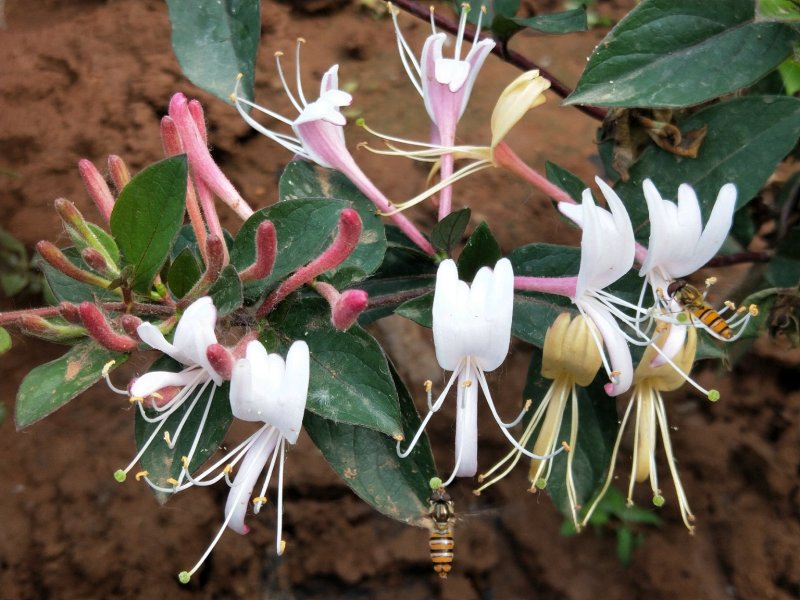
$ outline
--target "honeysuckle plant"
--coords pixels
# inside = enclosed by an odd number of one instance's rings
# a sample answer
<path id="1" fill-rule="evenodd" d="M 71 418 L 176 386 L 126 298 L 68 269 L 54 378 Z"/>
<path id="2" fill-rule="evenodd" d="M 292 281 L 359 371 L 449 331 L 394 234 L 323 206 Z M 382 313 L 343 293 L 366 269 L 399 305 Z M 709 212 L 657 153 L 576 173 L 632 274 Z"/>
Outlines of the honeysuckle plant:
<path id="1" fill-rule="evenodd" d="M 396 0 L 391 11 L 403 65 L 425 101 L 417 109 L 433 123 L 432 139 L 404 154 L 432 162 L 443 178 L 407 203 L 389 201 L 398 194 L 365 176 L 345 144 L 345 109 L 359 92 L 340 89 L 336 64 L 325 71 L 317 98 L 304 96 L 298 44 L 294 91 L 290 90 L 277 55 L 277 74 L 298 116 L 289 119 L 255 103 L 255 55 L 260 37 L 259 2 L 245 2 L 229 15 L 222 3 L 200 0 L 203 12 L 169 1 L 174 49 L 189 79 L 228 103 L 252 127 L 290 151 L 277 188 L 277 201 L 261 208 L 246 200 L 215 158 L 213 136 L 201 103 L 179 92 L 164 100 L 165 117 L 142 135 L 160 136 L 165 158 L 133 173 L 121 156 L 109 155 L 107 169 L 83 158 L 77 168 L 101 221 L 90 223 L 75 203 L 60 197 L 54 204 L 66 235 L 60 245 L 44 240 L 36 246 L 47 287 L 46 306 L 0 313 L 0 350 L 10 351 L 6 328 L 68 346 L 63 356 L 29 371 L 16 397 L 16 425 L 23 429 L 54 412 L 102 378 L 134 408 L 133 461 L 112 475 L 124 485 L 148 485 L 159 502 L 214 484 L 230 486 L 221 529 L 195 566 L 179 576 L 185 584 L 195 575 L 227 527 L 244 534 L 247 511 L 263 508 L 272 474 L 277 469 L 276 548 L 284 552 L 282 472 L 287 449 L 306 433 L 331 467 L 358 496 L 386 516 L 417 527 L 429 523 L 431 480 L 440 476 L 432 453 L 446 455 L 438 439 L 432 449 L 426 426 L 456 386 L 455 452 L 440 480 L 458 495 L 460 478 L 478 476 L 478 492 L 501 479 L 523 456 L 530 458 L 529 477 L 536 490 L 544 489 L 577 526 L 587 523 L 609 485 L 636 405 L 630 502 L 636 502 L 632 481 L 650 481 L 654 504 L 664 503 L 655 459 L 660 438 L 678 497 L 676 519 L 700 527 L 703 514 L 692 513 L 677 472 L 667 424 L 679 422 L 662 396 L 689 381 L 688 393 L 721 399 L 689 376 L 700 360 L 724 355 L 731 340 L 755 337 L 767 322 L 781 332 L 800 321 L 791 291 L 798 288 L 794 191 L 800 178 L 778 168 L 800 138 L 800 101 L 777 88 L 777 70 L 798 40 L 797 28 L 778 16 L 757 15 L 753 0 L 736 0 L 724 9 L 689 0 L 644 0 L 597 45 L 573 93 L 545 69 L 507 48 L 510 37 L 525 28 L 555 34 L 587 28 L 583 9 L 522 17 L 515 2 L 473 4 L 457 16 Z M 600 141 L 593 171 L 601 164 L 597 198 L 579 177 L 548 161 L 543 175 L 503 140 L 513 126 L 537 135 L 537 111 L 547 89 L 590 117 L 604 119 L 609 109 L 674 108 L 675 127 L 685 132 L 707 130 L 694 159 L 656 143 L 638 149 L 625 174 L 616 174 L 612 156 L 632 151 L 620 136 Z M 488 165 L 502 166 L 532 183 L 544 195 L 531 197 L 581 229 L 581 246 L 539 243 L 533 226 L 520 247 L 512 239 L 496 239 L 488 222 L 475 222 L 468 204 L 486 202 L 451 183 Z M 433 329 L 433 350 L 448 382 L 434 401 L 432 383 L 422 383 L 364 327 L 393 314 Z M 467 101 L 492 53 L 521 69 L 493 107 L 490 146 L 455 138 L 456 122 L 476 118 Z M 479 408 L 479 389 L 510 448 L 506 458 L 491 468 L 478 450 Z M 419 61 L 400 32 L 398 10 L 434 23 Z M 705 275 L 732 279 L 739 310 L 702 291 L 687 300 L 700 268 Z M 531 359 L 524 390 L 511 390 L 503 364 L 510 349 Z M 406 207 L 439 192 L 438 214 L 398 214 Z M 742 55 L 732 69 L 718 43 L 735 32 Z M 260 424 L 245 441 L 230 441 L 228 431 L 235 419 Z M 743 279 L 724 266 L 750 262 L 766 265 Z M 285 133 L 265 127 L 250 112 L 259 111 L 286 127 Z M 142 351 L 155 358 L 150 367 L 122 365 Z M 392 35 L 392 23 L 363 21 L 377 35 Z M 697 22 L 691 43 L 681 34 L 687 13 Z M 216 27 L 221 20 L 239 33 L 220 41 Z M 760 196 L 759 221 L 743 207 Z M 512 203 L 500 184 L 491 201 Z M 445 46 L 446 31 L 457 36 L 452 53 Z M 631 393 L 620 414 L 614 398 Z M 455 171 L 457 158 L 477 160 Z M 755 241 L 757 230 L 776 232 Z M 527 214 L 510 205 L 515 220 Z"/>

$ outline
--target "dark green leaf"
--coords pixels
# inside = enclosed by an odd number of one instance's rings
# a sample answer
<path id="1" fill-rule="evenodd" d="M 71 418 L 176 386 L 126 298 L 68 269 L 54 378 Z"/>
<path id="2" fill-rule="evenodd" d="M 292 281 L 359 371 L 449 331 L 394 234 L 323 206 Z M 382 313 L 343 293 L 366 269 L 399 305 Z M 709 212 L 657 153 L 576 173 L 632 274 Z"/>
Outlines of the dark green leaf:
<path id="1" fill-rule="evenodd" d="M 121 300 L 120 292 L 97 287 L 73 279 L 50 265 L 45 260 L 40 260 L 39 264 L 50 288 L 57 301 L 61 302 L 65 301 L 75 303 L 79 303 L 86 300 L 92 301 L 96 298 L 100 300 Z M 61 249 L 69 261 L 84 270 L 90 270 L 74 247 Z"/>
<path id="2" fill-rule="evenodd" d="M 425 327 L 432 328 L 432 308 L 434 296 L 434 292 L 430 292 L 423 295 L 403 303 L 396 309 L 396 313 L 417 323 Z"/>
<path id="3" fill-rule="evenodd" d="M 256 0 L 198 0 L 190 4 L 182 0 L 167 0 L 172 28 L 172 46 L 184 74 L 196 85 L 226 102 L 230 102 L 229 96 L 234 90 L 237 74 L 242 72 L 241 96 L 253 100 L 255 60 L 260 36 L 260 2 Z"/>
<path id="4" fill-rule="evenodd" d="M 491 25 L 491 29 L 494 35 L 502 40 L 507 40 L 516 33 L 524 29 L 531 29 L 539 32 L 551 34 L 562 34 L 588 30 L 586 9 L 582 7 L 555 13 L 542 14 L 527 18 L 515 17 L 510 18 L 506 16 L 499 15 L 494 18 Z"/>
<path id="5" fill-rule="evenodd" d="M 639 240 L 646 240 L 647 209 L 642 189 L 642 180 L 650 177 L 664 198 L 676 198 L 679 183 L 690 183 L 697 193 L 705 219 L 707 218 L 720 189 L 726 182 L 733 182 L 738 189 L 737 208 L 747 204 L 761 189 L 778 164 L 792 149 L 800 136 L 800 100 L 782 96 L 751 96 L 731 99 L 708 107 L 696 113 L 681 123 L 681 130 L 685 132 L 707 125 L 708 132 L 696 159 L 682 158 L 651 145 L 643 151 L 639 160 L 630 170 L 630 181 L 616 185 L 615 189 L 626 204 Z"/>
<path id="6" fill-rule="evenodd" d="M 465 4 L 469 5 L 470 9 L 468 13 L 468 21 L 473 24 L 477 24 L 481 11 L 481 7 L 485 7 L 486 11 L 482 18 L 482 24 L 492 23 L 496 16 L 513 17 L 519 9 L 520 0 L 471 0 L 464 2 L 456 0 L 453 3 L 455 11 L 460 15 Z"/>
<path id="7" fill-rule="evenodd" d="M 175 260 L 179 254 L 187 248 L 191 250 L 195 257 L 199 259 L 200 255 L 198 248 L 197 242 L 192 225 L 188 223 L 182 226 L 174 243 L 171 249 L 169 258 L 171 260 Z"/>
<path id="8" fill-rule="evenodd" d="M 382 513 L 396 520 L 423 527 L 428 505 L 427 500 L 430 494 L 429 480 L 437 473 L 427 437 L 423 435 L 413 452 L 403 460 L 397 456 L 395 440 L 374 430 L 338 423 L 324 419 L 311 413 L 306 413 L 304 420 L 305 429 L 333 469 L 358 496 Z M 391 372 L 399 396 L 403 433 L 406 440 L 410 440 L 416 433 L 420 420 L 408 391 L 393 368 Z"/>
<path id="9" fill-rule="evenodd" d="M 16 423 L 18 430 L 26 427 L 50 414 L 80 394 L 101 378 L 103 368 L 110 360 L 115 360 L 117 367 L 128 359 L 128 355 L 112 352 L 100 346 L 92 340 L 87 340 L 76 345 L 61 357 L 31 370 L 22 382 L 18 391 L 16 402 Z"/>
<path id="10" fill-rule="evenodd" d="M 747 87 L 780 64 L 789 54 L 798 34 L 790 27 L 779 23 L 758 22 L 754 21 L 754 0 L 644 0 L 617 25 L 597 47 L 575 89 L 565 103 L 621 107 L 678 107 L 696 104 Z"/>
<path id="11" fill-rule="evenodd" d="M 451 256 L 453 248 L 459 244 L 470 219 L 471 211 L 468 207 L 460 210 L 452 212 L 439 222 L 435 226 L 431 234 L 431 241 L 435 249 L 445 252 L 447 256 Z"/>
<path id="12" fill-rule="evenodd" d="M 208 295 L 212 297 L 215 306 L 220 317 L 228 314 L 239 308 L 243 305 L 243 295 L 242 284 L 236 270 L 231 264 L 224 268 L 219 277 L 214 283 L 208 291 Z"/>
<path id="13" fill-rule="evenodd" d="M 100 243 L 108 254 L 118 266 L 121 260 L 119 248 L 113 238 L 103 229 L 99 226 L 93 223 L 87 223 L 88 227 L 97 238 Z"/>
<path id="14" fill-rule="evenodd" d="M 172 263 L 170 267 L 167 281 L 170 289 L 177 298 L 182 298 L 194 285 L 200 278 L 202 274 L 200 266 L 190 248 L 184 248 L 177 256 Z"/>
<path id="15" fill-rule="evenodd" d="M 795 0 L 757 0 L 756 16 L 760 20 L 777 20 L 789 22 L 800 22 L 800 4 Z"/>
<path id="16" fill-rule="evenodd" d="M 279 188 L 280 201 L 290 201 L 306 199 L 326 199 L 330 201 L 346 201 L 345 205 L 355 209 L 361 218 L 363 227 L 358 246 L 345 262 L 336 269 L 325 274 L 324 278 L 337 288 L 343 288 L 372 274 L 381 264 L 386 248 L 386 240 L 383 223 L 376 213 L 375 206 L 342 174 L 336 171 L 318 168 L 306 161 L 294 161 L 286 167 L 281 177 Z M 304 232 L 313 231 L 317 234 L 316 230 L 308 228 Z"/>
<path id="17" fill-rule="evenodd" d="M 624 566 L 629 566 L 634 548 L 633 532 L 626 527 L 622 527 L 617 530 L 617 555 L 618 559 Z"/>
<path id="18" fill-rule="evenodd" d="M 119 245 L 126 264 L 133 266 L 134 272 L 132 286 L 135 291 L 147 293 L 154 278 L 169 255 L 170 249 L 183 223 L 187 175 L 187 162 L 184 154 L 163 160 L 148 167 L 139 173 L 124 187 L 115 204 L 110 221 L 111 232 Z"/>
<path id="19" fill-rule="evenodd" d="M 784 86 L 786 94 L 792 96 L 796 95 L 799 90 L 800 92 L 800 61 L 794 58 L 788 58 L 780 65 L 778 70 Z"/>
<path id="20" fill-rule="evenodd" d="M 357 324 L 344 332 L 336 330 L 330 322 L 330 309 L 326 302 L 318 298 L 308 298 L 296 302 L 273 323 L 286 349 L 295 340 L 306 340 L 311 352 L 311 369 L 307 409 L 325 419 L 372 429 L 393 436 L 402 432 L 397 395 L 385 356 L 378 343 Z"/>
<path id="21" fill-rule="evenodd" d="M 161 423 L 149 423 L 143 419 L 137 407 L 135 419 L 135 439 L 137 451 L 141 451 L 158 427 L 158 431 L 140 459 L 142 469 L 148 471 L 148 478 L 157 485 L 167 488 L 172 486 L 166 481 L 171 478 L 178 480 L 182 469 L 181 457 L 188 456 L 199 432 L 199 439 L 189 465 L 189 471 L 193 472 L 218 449 L 233 419 L 230 407 L 228 382 L 217 388 L 211 381 L 204 389 L 199 385 L 194 393 Z M 182 365 L 165 356 L 155 362 L 150 370 L 179 371 Z M 156 498 L 163 504 L 171 494 L 155 491 Z M 175 446 L 171 450 L 162 435 L 168 431 Z M 175 434 L 185 416 L 186 420 L 176 441 Z M 148 416 L 152 418 L 157 413 L 148 410 Z M 198 430 L 203 421 L 202 431 Z M 207 417 L 202 418 L 207 410 Z"/>
<path id="22" fill-rule="evenodd" d="M 796 287 L 800 282 L 800 227 L 794 227 L 782 241 L 776 246 L 776 253 L 770 262 L 766 274 L 766 278 L 772 286 L 785 288 Z"/>
<path id="23" fill-rule="evenodd" d="M 589 188 L 579 178 L 569 171 L 549 161 L 546 161 L 546 175 L 548 180 L 566 192 L 577 202 L 581 202 L 583 190 Z"/>
<path id="24" fill-rule="evenodd" d="M 471 281 L 479 269 L 484 266 L 494 267 L 497 261 L 503 256 L 499 245 L 485 222 L 481 222 L 475 229 L 465 245 L 457 261 L 459 276 L 463 281 Z"/>

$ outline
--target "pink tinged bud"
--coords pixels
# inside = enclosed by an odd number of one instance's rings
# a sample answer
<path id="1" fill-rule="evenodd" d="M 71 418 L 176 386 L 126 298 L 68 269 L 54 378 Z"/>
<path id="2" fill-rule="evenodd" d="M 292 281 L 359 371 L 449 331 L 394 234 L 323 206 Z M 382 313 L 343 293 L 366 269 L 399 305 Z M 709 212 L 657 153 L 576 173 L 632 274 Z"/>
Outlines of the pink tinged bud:
<path id="1" fill-rule="evenodd" d="M 130 182 L 131 178 L 130 171 L 122 158 L 116 155 L 109 155 L 108 160 L 109 173 L 117 191 L 118 195 L 124 187 Z"/>
<path id="2" fill-rule="evenodd" d="M 252 215 L 253 211 L 212 159 L 204 138 L 205 127 L 198 128 L 197 122 L 190 111 L 188 102 L 183 94 L 177 93 L 171 99 L 169 109 L 169 115 L 174 121 L 190 163 L 194 175 L 205 184 L 244 220 Z M 195 114 L 199 113 L 195 108 Z"/>
<path id="3" fill-rule="evenodd" d="M 194 99 L 189 102 L 189 112 L 204 143 L 208 144 L 208 139 L 205 120 L 204 111 L 201 104 L 198 100 Z"/>
<path id="4" fill-rule="evenodd" d="M 98 307 L 88 301 L 84 301 L 80 305 L 79 309 L 83 322 L 91 337 L 95 339 L 99 344 L 108 349 L 115 352 L 131 352 L 136 348 L 137 342 L 129 336 L 120 334 L 114 331 L 111 327 L 105 316 Z"/>
<path id="5" fill-rule="evenodd" d="M 130 314 L 123 314 L 119 320 L 124 331 L 132 338 L 137 340 L 139 339 L 137 331 L 138 327 L 144 322 L 140 318 Z"/>
<path id="6" fill-rule="evenodd" d="M 169 157 L 184 153 L 184 149 L 178 131 L 178 129 L 173 119 L 168 116 L 164 116 L 161 121 L 160 126 L 160 130 L 163 150 L 166 157 Z"/>
<path id="7" fill-rule="evenodd" d="M 337 235 L 333 242 L 322 254 L 307 265 L 299 269 L 287 279 L 271 294 L 267 298 L 257 312 L 256 317 L 262 317 L 270 312 L 276 305 L 301 286 L 309 282 L 321 274 L 338 266 L 352 253 L 358 243 L 362 228 L 362 223 L 359 215 L 355 210 L 349 208 L 341 210 Z"/>
<path id="8" fill-rule="evenodd" d="M 256 258 L 252 265 L 240 273 L 240 278 L 243 282 L 262 279 L 268 276 L 271 272 L 273 268 L 277 253 L 277 237 L 274 225 L 269 221 L 264 221 L 257 227 L 255 238 L 255 250 Z"/>
<path id="9" fill-rule="evenodd" d="M 364 311 L 368 304 L 368 295 L 366 291 L 354 289 L 344 291 L 341 295 L 338 302 L 333 306 L 332 313 L 332 322 L 335 328 L 342 331 L 349 329 L 357 320 L 360 314 Z"/>
<path id="10" fill-rule="evenodd" d="M 66 325 L 53 323 L 38 315 L 27 314 L 19 317 L 16 322 L 20 330 L 31 336 L 53 341 L 65 341 L 86 335 L 86 330 L 82 327 L 77 327 L 73 325 Z"/>
<path id="11" fill-rule="evenodd" d="M 205 247 L 206 249 L 206 270 L 203 276 L 203 280 L 210 283 L 216 281 L 220 274 L 223 268 L 228 263 L 228 255 L 226 246 L 224 240 L 214 234 L 210 234 L 207 238 Z"/>
<path id="12" fill-rule="evenodd" d="M 105 180 L 93 164 L 89 160 L 83 159 L 79 161 L 79 171 L 86 188 L 106 222 L 109 222 L 114 205 L 115 200 Z"/>
<path id="13" fill-rule="evenodd" d="M 82 324 L 82 319 L 80 315 L 79 308 L 77 305 L 69 302 L 63 302 L 59 304 L 59 312 L 64 319 L 73 324 Z"/>
<path id="14" fill-rule="evenodd" d="M 67 258 L 55 245 L 47 241 L 40 241 L 36 246 L 37 251 L 48 264 L 62 273 L 75 280 L 104 289 L 108 288 L 109 281 L 74 265 Z"/>
<path id="15" fill-rule="evenodd" d="M 93 248 L 84 248 L 81 252 L 81 256 L 89 267 L 98 272 L 105 274 L 108 270 L 109 266 L 104 256 L 100 252 Z"/>
<path id="16" fill-rule="evenodd" d="M 206 348 L 206 355 L 211 366 L 224 380 L 230 380 L 232 373 L 235 359 L 232 353 L 226 348 L 219 344 L 212 344 Z"/>

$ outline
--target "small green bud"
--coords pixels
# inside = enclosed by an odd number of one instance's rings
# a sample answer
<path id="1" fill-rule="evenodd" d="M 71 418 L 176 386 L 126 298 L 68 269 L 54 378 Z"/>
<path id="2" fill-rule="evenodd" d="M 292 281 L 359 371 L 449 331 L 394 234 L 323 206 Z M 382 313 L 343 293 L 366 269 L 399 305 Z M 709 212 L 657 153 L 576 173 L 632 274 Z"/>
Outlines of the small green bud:
<path id="1" fill-rule="evenodd" d="M 539 478 L 535 483 L 535 485 L 538 489 L 543 490 L 546 488 L 547 484 L 547 480 L 544 478 Z"/>
<path id="2" fill-rule="evenodd" d="M 438 490 L 439 489 L 443 487 L 443 481 L 438 477 L 434 477 L 429 480 L 429 485 L 432 491 Z"/>
<path id="3" fill-rule="evenodd" d="M 711 389 L 708 393 L 708 400 L 715 402 L 719 400 L 721 396 L 719 391 L 715 389 Z"/>
<path id="4" fill-rule="evenodd" d="M 114 476 L 115 480 L 120 483 L 124 482 L 126 479 L 126 472 L 121 469 L 117 469 L 119 470 L 115 471 Z"/>
<path id="5" fill-rule="evenodd" d="M 665 501 L 664 497 L 659 494 L 658 494 L 653 497 L 652 503 L 657 507 L 662 507 L 665 503 Z"/>
<path id="6" fill-rule="evenodd" d="M 190 580 L 191 577 L 189 573 L 185 571 L 182 571 L 178 576 L 179 582 L 182 584 L 187 584 Z"/>

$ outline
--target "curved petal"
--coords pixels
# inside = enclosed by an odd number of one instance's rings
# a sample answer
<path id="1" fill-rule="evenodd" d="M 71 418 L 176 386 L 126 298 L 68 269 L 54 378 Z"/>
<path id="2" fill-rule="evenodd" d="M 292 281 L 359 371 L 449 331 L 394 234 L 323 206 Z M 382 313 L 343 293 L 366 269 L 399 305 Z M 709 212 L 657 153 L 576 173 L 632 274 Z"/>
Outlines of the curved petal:
<path id="1" fill-rule="evenodd" d="M 488 327 L 488 333 L 482 341 L 483 349 L 475 355 L 479 368 L 486 372 L 492 371 L 502 364 L 508 353 L 510 342 L 513 311 L 514 283 L 513 267 L 508 259 L 504 258 L 498 261 L 494 268 L 492 282 L 486 302 L 487 311 L 484 317 Z"/>
<path id="2" fill-rule="evenodd" d="M 183 364 L 187 364 L 188 358 L 172 344 L 168 342 L 161 331 L 151 323 L 144 322 L 137 327 L 137 334 L 142 341 L 151 347 L 164 353 Z"/>
<path id="3" fill-rule="evenodd" d="M 453 259 L 447 259 L 440 264 L 437 273 L 432 312 L 432 325 L 435 349 L 438 362 L 443 369 L 451 371 L 455 370 L 461 360 L 465 355 L 463 351 L 464 342 L 462 336 L 464 316 L 461 314 L 470 290 L 466 284 L 458 279 L 457 267 Z"/>
<path id="4" fill-rule="evenodd" d="M 422 50 L 420 63 L 421 73 L 421 82 L 425 107 L 431 120 L 436 123 L 435 113 L 431 101 L 431 89 L 432 85 L 439 85 L 435 76 L 436 62 L 442 58 L 442 49 L 447 35 L 443 33 L 435 33 L 427 37 Z"/>
<path id="5" fill-rule="evenodd" d="M 442 58 L 435 61 L 434 68 L 434 76 L 437 82 L 443 85 L 447 85 L 449 90 L 454 93 L 460 89 L 469 75 L 470 65 L 465 61 L 454 59 Z"/>
<path id="6" fill-rule="evenodd" d="M 271 415 L 270 421 L 281 433 L 286 440 L 292 444 L 296 443 L 301 429 L 307 399 L 310 374 L 310 356 L 307 344 L 303 341 L 296 341 L 291 346 L 286 356 L 285 373 L 278 395 L 278 404 L 276 414 Z"/>
<path id="7" fill-rule="evenodd" d="M 673 274 L 676 278 L 693 272 L 707 263 L 717 252 L 722 245 L 729 232 L 732 223 L 733 215 L 736 207 L 737 191 L 734 184 L 729 183 L 722 186 L 719 192 L 707 224 L 696 245 L 691 261 L 686 263 L 680 271 Z"/>
<path id="8" fill-rule="evenodd" d="M 607 242 L 613 247 L 614 263 L 612 272 L 608 274 L 607 283 L 598 287 L 605 287 L 629 271 L 633 264 L 635 256 L 635 238 L 631 221 L 624 204 L 615 191 L 600 178 L 596 176 L 595 180 L 602 192 L 608 204 L 613 221 L 613 232 L 609 232 L 611 237 Z"/>
<path id="9" fill-rule="evenodd" d="M 226 518 L 233 512 L 228 527 L 240 534 L 248 534 L 249 528 L 243 523 L 255 484 L 276 446 L 280 436 L 272 426 L 266 426 L 254 434 L 256 440 L 247 452 L 239 468 L 227 498 L 224 514 Z"/>
<path id="10" fill-rule="evenodd" d="M 463 115 L 470 97 L 475 81 L 484 61 L 491 52 L 495 45 L 494 41 L 489 39 L 485 39 L 473 45 L 465 59 L 470 66 L 468 77 L 463 86 L 458 116 Z"/>
<path id="11" fill-rule="evenodd" d="M 177 386 L 182 387 L 189 384 L 197 378 L 198 373 L 198 369 L 188 369 L 179 372 L 157 371 L 146 373 L 136 379 L 130 387 L 130 392 L 132 396 L 143 398 L 149 396 L 155 392 L 169 386 Z"/>
<path id="12" fill-rule="evenodd" d="M 603 250 L 601 236 L 601 227 L 591 191 L 587 188 L 583 191 L 581 217 L 582 222 L 581 255 L 579 270 L 576 287 L 576 298 L 582 297 L 587 289 L 592 289 L 598 260 L 602 260 Z M 560 208 L 565 203 L 559 203 Z"/>
<path id="13" fill-rule="evenodd" d="M 642 277 L 658 265 L 662 264 L 668 255 L 669 247 L 670 222 L 665 215 L 663 199 L 655 186 L 650 179 L 644 179 L 643 184 L 643 189 L 648 211 L 650 227 L 650 233 L 648 245 L 648 251 L 639 273 Z"/>
<path id="14" fill-rule="evenodd" d="M 688 326 L 673 324 L 670 328 L 665 341 L 661 347 L 663 353 L 657 353 L 649 365 L 654 368 L 667 363 L 667 357 L 672 360 L 683 347 L 687 336 Z"/>
<path id="15" fill-rule="evenodd" d="M 229 397 L 233 416 L 241 420 L 253 422 L 264 421 L 265 403 L 263 398 L 256 394 L 257 387 L 254 380 L 254 364 L 250 359 L 246 358 L 236 361 L 232 373 Z"/>
<path id="16" fill-rule="evenodd" d="M 214 330 L 216 322 L 217 311 L 210 296 L 204 296 L 193 302 L 186 310 L 181 317 L 176 328 L 173 342 L 175 347 L 189 358 L 193 364 L 207 365 L 206 350 L 208 346 L 217 342 Z"/>
<path id="17" fill-rule="evenodd" d="M 339 65 L 335 64 L 328 69 L 324 74 L 321 80 L 320 91 L 320 96 L 323 96 L 327 91 L 338 89 L 338 71 Z"/>
<path id="18" fill-rule="evenodd" d="M 580 305 L 598 328 L 603 339 L 609 361 L 612 369 L 616 374 L 616 382 L 611 382 L 605 385 L 605 392 L 611 396 L 616 396 L 625 392 L 630 388 L 633 378 L 633 369 L 631 353 L 626 340 L 618 324 L 608 310 L 598 302 L 592 299 L 585 299 Z"/>
<path id="19" fill-rule="evenodd" d="M 458 465 L 454 473 L 456 477 L 470 477 L 475 475 L 477 471 L 478 427 L 477 417 L 478 413 L 478 392 L 479 386 L 476 376 L 465 369 L 459 376 L 458 384 L 455 443 L 455 454 Z M 465 385 L 468 379 L 470 385 Z"/>

